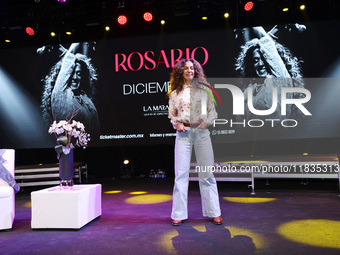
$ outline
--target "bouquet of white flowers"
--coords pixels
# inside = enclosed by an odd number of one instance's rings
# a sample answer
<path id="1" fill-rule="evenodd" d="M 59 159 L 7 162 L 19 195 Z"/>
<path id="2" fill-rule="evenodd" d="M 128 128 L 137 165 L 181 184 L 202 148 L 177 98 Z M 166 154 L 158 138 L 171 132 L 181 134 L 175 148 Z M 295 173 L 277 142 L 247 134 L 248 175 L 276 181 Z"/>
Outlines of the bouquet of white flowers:
<path id="1" fill-rule="evenodd" d="M 87 144 L 90 140 L 90 134 L 86 134 L 84 125 L 80 122 L 74 120 L 70 121 L 62 120 L 57 123 L 55 120 L 50 127 L 48 133 L 50 134 L 54 133 L 57 138 L 57 144 L 55 147 L 55 149 L 58 154 L 58 160 L 61 153 L 69 154 L 71 149 L 75 148 L 75 146 L 80 147 L 86 148 Z"/>

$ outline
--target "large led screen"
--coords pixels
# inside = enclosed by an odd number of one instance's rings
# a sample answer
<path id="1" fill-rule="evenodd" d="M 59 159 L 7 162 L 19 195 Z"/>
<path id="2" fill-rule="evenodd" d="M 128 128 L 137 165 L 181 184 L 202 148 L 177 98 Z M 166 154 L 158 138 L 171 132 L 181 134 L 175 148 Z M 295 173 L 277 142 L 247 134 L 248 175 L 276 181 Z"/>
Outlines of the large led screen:
<path id="1" fill-rule="evenodd" d="M 81 121 L 91 136 L 90 146 L 142 145 L 153 144 L 173 144 L 175 132 L 168 118 L 168 100 L 169 76 L 174 65 L 180 58 L 194 58 L 202 64 L 213 92 L 210 96 L 214 97 L 218 118 L 210 128 L 213 142 L 218 143 L 290 139 L 339 137 L 340 116 L 340 85 L 338 79 L 340 75 L 340 53 L 334 35 L 340 21 L 331 21 L 235 29 L 230 28 L 200 32 L 155 35 L 142 37 L 133 37 L 58 45 L 47 45 L 39 47 L 0 49 L 0 148 L 46 148 L 55 146 L 55 137 L 46 132 L 54 120 L 73 119 Z"/>

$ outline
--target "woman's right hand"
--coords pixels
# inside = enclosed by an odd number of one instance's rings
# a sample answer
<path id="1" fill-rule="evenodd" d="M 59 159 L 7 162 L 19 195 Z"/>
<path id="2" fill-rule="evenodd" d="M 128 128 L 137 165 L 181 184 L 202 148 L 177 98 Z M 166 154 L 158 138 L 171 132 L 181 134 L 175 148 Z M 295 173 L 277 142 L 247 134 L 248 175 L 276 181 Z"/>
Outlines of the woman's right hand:
<path id="1" fill-rule="evenodd" d="M 177 122 L 177 131 L 179 132 L 183 132 L 187 130 L 184 125 L 183 123 L 179 122 Z"/>

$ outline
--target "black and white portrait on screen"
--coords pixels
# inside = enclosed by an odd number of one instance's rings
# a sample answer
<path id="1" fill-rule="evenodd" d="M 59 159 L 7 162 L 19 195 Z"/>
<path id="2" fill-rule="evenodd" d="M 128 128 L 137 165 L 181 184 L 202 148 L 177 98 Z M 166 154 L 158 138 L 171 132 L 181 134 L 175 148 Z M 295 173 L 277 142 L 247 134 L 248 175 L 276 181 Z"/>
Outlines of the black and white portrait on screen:
<path id="1" fill-rule="evenodd" d="M 38 49 L 37 53 L 42 54 L 54 52 L 59 54 L 60 59 L 51 69 L 49 73 L 43 80 L 43 92 L 41 105 L 43 113 L 43 118 L 49 126 L 55 120 L 68 120 L 74 115 L 73 119 L 82 122 L 85 126 L 86 131 L 91 134 L 99 133 L 99 122 L 98 113 L 93 101 L 95 90 L 95 83 L 97 80 L 97 73 L 88 56 L 89 52 L 94 50 L 94 44 L 87 43 L 72 43 L 68 49 L 64 48 L 62 45 L 46 46 Z"/>
<path id="2" fill-rule="evenodd" d="M 245 103 L 245 119 L 248 120 L 254 118 L 258 119 L 267 118 L 280 120 L 287 119 L 298 119 L 302 118 L 301 111 L 294 105 L 288 105 L 285 117 L 281 113 L 281 87 L 304 88 L 305 84 L 301 68 L 302 60 L 292 54 L 290 49 L 279 42 L 281 32 L 289 33 L 292 31 L 300 33 L 306 30 L 305 25 L 294 24 L 282 26 L 275 26 L 267 33 L 263 27 L 259 27 L 245 28 L 241 30 L 236 30 L 236 37 L 242 40 L 242 44 L 240 52 L 236 59 L 235 68 L 241 80 L 241 86 L 243 87 Z M 277 105 L 276 109 L 272 114 L 264 116 L 255 115 L 249 111 L 248 104 L 248 94 L 250 87 L 252 94 L 252 105 L 257 110 L 266 110 L 271 108 L 273 104 L 273 88 L 277 87 Z M 287 93 L 288 99 L 305 97 L 300 93 Z"/>

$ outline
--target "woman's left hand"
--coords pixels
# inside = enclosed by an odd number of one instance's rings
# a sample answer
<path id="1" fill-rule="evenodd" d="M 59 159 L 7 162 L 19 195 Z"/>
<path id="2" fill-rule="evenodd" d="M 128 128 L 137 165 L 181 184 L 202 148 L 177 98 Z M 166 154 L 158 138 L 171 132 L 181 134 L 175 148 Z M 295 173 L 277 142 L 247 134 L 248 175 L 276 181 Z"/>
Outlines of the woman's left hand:
<path id="1" fill-rule="evenodd" d="M 205 129 L 210 125 L 208 123 L 204 122 L 203 122 L 197 127 L 201 129 Z"/>

